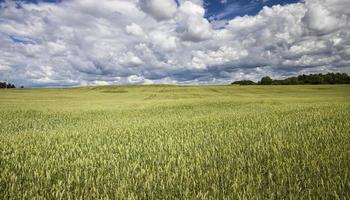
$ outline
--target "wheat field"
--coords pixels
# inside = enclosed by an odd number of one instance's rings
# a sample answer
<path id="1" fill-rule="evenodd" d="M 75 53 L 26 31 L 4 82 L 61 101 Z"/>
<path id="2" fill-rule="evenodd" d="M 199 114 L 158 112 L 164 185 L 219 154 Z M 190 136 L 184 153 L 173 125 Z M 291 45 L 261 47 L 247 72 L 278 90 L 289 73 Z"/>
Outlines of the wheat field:
<path id="1" fill-rule="evenodd" d="M 350 87 L 345 85 L 331 86 L 178 86 L 156 85 L 154 86 L 112 86 L 63 89 L 15 89 L 0 90 L 0 199 L 350 199 Z"/>

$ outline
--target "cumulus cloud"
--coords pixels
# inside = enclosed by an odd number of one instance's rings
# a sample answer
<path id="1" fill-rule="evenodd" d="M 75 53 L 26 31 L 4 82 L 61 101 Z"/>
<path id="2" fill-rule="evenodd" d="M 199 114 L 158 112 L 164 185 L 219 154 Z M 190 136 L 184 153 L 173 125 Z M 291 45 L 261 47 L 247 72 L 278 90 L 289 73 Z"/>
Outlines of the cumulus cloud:
<path id="1" fill-rule="evenodd" d="M 179 8 L 179 12 L 177 18 L 179 23 L 177 29 L 180 34 L 184 40 L 192 41 L 196 42 L 209 39 L 212 35 L 212 31 L 211 26 L 207 19 L 204 18 L 205 11 L 203 7 L 199 5 L 189 1 L 185 1 L 187 2 L 182 3 Z"/>
<path id="2" fill-rule="evenodd" d="M 126 26 L 126 32 L 130 34 L 132 34 L 136 36 L 140 36 L 141 37 L 145 35 L 142 28 L 138 25 L 134 23 L 131 24 Z"/>
<path id="3" fill-rule="evenodd" d="M 158 20 L 162 20 L 171 19 L 175 13 L 177 9 L 177 5 L 175 1 L 173 0 L 140 0 L 140 5 L 142 10 L 148 13 L 156 19 Z"/>
<path id="4" fill-rule="evenodd" d="M 314 2 L 310 1 L 312 2 L 307 2 L 308 10 L 305 15 L 303 19 L 309 30 L 314 31 L 319 34 L 325 34 L 330 33 L 336 30 L 345 26 L 346 26 L 348 20 L 346 15 L 338 15 L 338 13 L 335 13 L 328 9 L 326 4 L 321 4 L 318 2 Z"/>
<path id="5" fill-rule="evenodd" d="M 69 0 L 56 4 L 43 2 L 36 4 L 20 3 L 20 6 L 12 1 L 2 2 L 0 8 L 0 80 L 6 80 L 20 85 L 33 86 L 64 86 L 124 84 L 171 83 L 188 84 L 211 83 L 226 83 L 232 80 L 245 79 L 256 80 L 267 74 L 276 78 L 301 73 L 340 71 L 350 73 L 350 13 L 348 0 L 307 0 L 303 3 L 292 4 L 283 6 L 266 7 L 255 16 L 247 16 L 226 20 L 218 25 L 206 19 L 203 0 L 181 0 L 177 3 L 173 0 L 107 0 L 103 1 L 87 0 Z"/>

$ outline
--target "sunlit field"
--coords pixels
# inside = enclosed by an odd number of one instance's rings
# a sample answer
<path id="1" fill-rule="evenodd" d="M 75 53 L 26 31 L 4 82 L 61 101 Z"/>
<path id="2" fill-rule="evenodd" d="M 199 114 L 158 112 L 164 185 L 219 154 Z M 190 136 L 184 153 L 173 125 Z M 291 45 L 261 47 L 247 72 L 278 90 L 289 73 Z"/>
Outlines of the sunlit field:
<path id="1" fill-rule="evenodd" d="M 344 85 L 332 86 L 186 86 L 133 86 L 60 89 L 8 89 L 0 90 L 0 199 L 264 199 L 350 199 L 350 87 Z"/>

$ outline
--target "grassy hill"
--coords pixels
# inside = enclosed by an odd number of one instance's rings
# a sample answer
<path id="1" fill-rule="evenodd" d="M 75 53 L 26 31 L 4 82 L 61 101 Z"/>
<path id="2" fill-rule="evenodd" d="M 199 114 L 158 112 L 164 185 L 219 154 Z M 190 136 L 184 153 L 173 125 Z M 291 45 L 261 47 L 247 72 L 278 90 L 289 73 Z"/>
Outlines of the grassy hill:
<path id="1" fill-rule="evenodd" d="M 26 89 L 0 90 L 0 199 L 27 199 L 31 198 L 70 199 L 176 199 L 287 199 L 350 198 L 350 85 L 297 86 L 160 86 L 126 86 L 94 87 L 63 89 Z"/>

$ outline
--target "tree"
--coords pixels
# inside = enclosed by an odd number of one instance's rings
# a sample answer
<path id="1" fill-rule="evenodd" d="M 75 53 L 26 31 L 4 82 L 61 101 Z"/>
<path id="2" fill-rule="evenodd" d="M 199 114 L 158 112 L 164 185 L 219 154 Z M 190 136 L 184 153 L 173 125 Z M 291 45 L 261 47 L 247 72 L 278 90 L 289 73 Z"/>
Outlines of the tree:
<path id="1" fill-rule="evenodd" d="M 0 88 L 6 88 L 6 83 L 4 82 L 0 82 Z"/>
<path id="2" fill-rule="evenodd" d="M 265 76 L 267 77 L 263 77 L 260 82 L 261 85 L 272 85 L 273 81 L 269 76 Z"/>
<path id="3" fill-rule="evenodd" d="M 235 85 L 254 85 L 258 84 L 250 80 L 242 80 L 240 81 L 236 81 L 230 84 Z"/>
<path id="4" fill-rule="evenodd" d="M 279 80 L 274 80 L 267 76 L 262 78 L 260 82 L 257 84 L 262 85 L 303 85 L 312 84 L 316 85 L 321 84 L 350 84 L 350 77 L 348 74 L 344 73 L 331 73 L 323 74 L 319 73 L 321 74 L 311 74 L 307 75 L 303 74 L 296 77 L 290 77 L 285 79 Z M 247 80 L 243 80 L 245 81 L 238 81 L 231 83 L 234 84 L 247 85 L 254 82 Z"/>
<path id="5" fill-rule="evenodd" d="M 0 88 L 16 88 L 14 84 L 4 82 L 0 82 Z"/>

